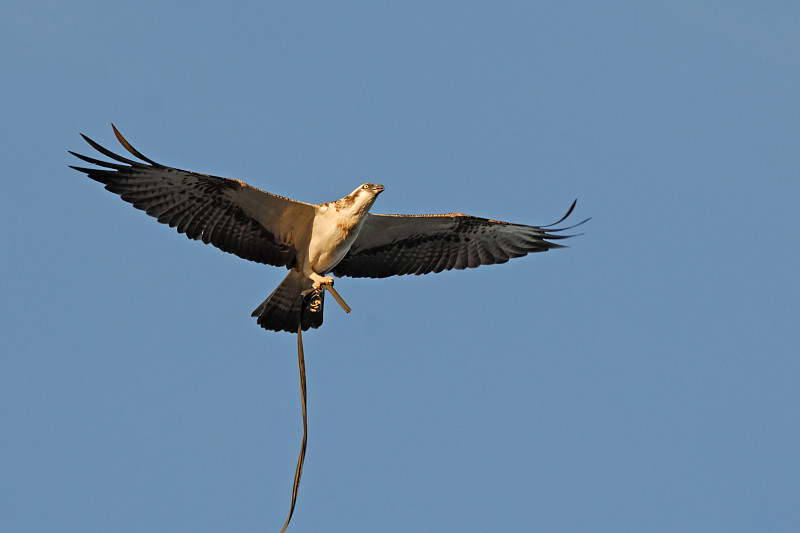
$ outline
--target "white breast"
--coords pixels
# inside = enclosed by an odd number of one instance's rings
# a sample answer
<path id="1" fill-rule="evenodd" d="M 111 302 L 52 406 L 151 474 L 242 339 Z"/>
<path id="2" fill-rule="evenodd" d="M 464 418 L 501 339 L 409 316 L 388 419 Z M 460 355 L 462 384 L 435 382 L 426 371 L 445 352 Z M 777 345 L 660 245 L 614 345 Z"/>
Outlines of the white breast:
<path id="1" fill-rule="evenodd" d="M 315 272 L 322 275 L 327 273 L 335 267 L 348 252 L 358 233 L 363 223 L 363 219 L 352 219 L 352 217 L 342 217 L 334 208 L 327 206 L 319 206 L 313 225 L 311 238 L 308 251 L 308 265 Z"/>

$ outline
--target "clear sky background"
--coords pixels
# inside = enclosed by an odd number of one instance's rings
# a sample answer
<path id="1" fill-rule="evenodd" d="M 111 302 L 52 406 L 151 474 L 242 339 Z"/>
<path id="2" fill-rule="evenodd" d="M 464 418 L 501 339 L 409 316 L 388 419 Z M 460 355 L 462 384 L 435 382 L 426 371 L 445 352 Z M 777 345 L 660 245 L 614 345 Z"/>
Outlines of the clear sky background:
<path id="1" fill-rule="evenodd" d="M 11 2 L 0 7 L 0 64 L 2 75 L 0 234 L 0 530 L 30 532 L 277 531 L 285 520 L 302 429 L 294 335 L 263 332 L 249 314 L 284 277 L 286 270 L 254 264 L 180 236 L 73 171 L 67 150 L 91 153 L 78 131 L 118 150 L 109 125 L 112 120 L 144 154 L 167 165 L 241 179 L 274 193 L 316 203 L 338 199 L 366 180 L 387 186 L 373 210 L 386 213 L 459 212 L 529 224 L 553 223 L 577 196 L 575 219 L 594 217 L 568 248 L 475 270 L 378 280 L 342 278 L 335 286 L 354 310 L 347 316 L 328 298 L 324 328 L 305 335 L 310 433 L 306 465 L 291 531 L 797 531 L 800 526 L 800 264 L 797 229 L 800 194 L 800 4 L 793 2 L 409 2 Z"/>

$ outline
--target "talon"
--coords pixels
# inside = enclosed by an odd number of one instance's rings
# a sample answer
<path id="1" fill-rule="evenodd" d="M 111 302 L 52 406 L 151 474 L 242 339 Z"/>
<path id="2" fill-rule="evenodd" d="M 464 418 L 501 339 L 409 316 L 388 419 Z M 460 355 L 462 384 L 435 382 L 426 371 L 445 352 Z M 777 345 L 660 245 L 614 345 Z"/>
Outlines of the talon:
<path id="1" fill-rule="evenodd" d="M 319 289 L 323 285 L 329 285 L 333 286 L 334 281 L 332 276 L 326 276 L 322 277 L 318 275 L 314 280 L 312 285 L 313 289 Z"/>

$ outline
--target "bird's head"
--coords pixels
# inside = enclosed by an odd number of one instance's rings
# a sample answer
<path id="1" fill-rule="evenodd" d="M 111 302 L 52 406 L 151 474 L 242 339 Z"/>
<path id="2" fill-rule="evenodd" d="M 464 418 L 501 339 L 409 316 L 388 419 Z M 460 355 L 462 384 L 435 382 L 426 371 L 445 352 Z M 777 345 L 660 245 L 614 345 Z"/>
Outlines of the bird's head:
<path id="1" fill-rule="evenodd" d="M 350 194 L 335 203 L 338 210 L 346 210 L 362 215 L 368 212 L 378 195 L 384 191 L 384 186 L 369 183 L 365 183 L 358 187 Z"/>
<path id="2" fill-rule="evenodd" d="M 370 196 L 374 199 L 382 192 L 385 190 L 384 185 L 378 185 L 369 183 L 365 183 L 360 186 L 351 193 L 351 195 L 355 195 L 364 196 L 362 195 Z"/>

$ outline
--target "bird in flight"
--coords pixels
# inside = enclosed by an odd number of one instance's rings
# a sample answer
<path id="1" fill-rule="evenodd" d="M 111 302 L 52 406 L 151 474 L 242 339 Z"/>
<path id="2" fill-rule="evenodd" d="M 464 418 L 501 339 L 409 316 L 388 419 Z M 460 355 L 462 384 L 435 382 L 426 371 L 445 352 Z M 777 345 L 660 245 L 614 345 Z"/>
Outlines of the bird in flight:
<path id="1" fill-rule="evenodd" d="M 385 186 L 365 183 L 346 196 L 333 202 L 310 204 L 262 191 L 242 181 L 182 170 L 157 163 L 143 155 L 130 144 L 112 124 L 118 142 L 139 161 L 117 155 L 81 133 L 87 144 L 114 162 L 69 152 L 94 168 L 72 166 L 134 206 L 193 239 L 254 262 L 288 268 L 289 272 L 279 286 L 252 313 L 260 326 L 268 330 L 293 332 L 321 327 L 323 320 L 324 288 L 333 284 L 332 274 L 339 276 L 379 278 L 409 274 L 417 275 L 505 262 L 509 259 L 564 246 L 553 242 L 573 236 L 560 233 L 584 223 L 587 219 L 568 227 L 554 228 L 572 214 L 577 199 L 558 222 L 540 227 L 509 223 L 456 213 L 425 215 L 390 215 L 370 213 L 371 207 Z"/>

